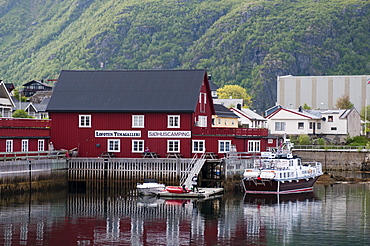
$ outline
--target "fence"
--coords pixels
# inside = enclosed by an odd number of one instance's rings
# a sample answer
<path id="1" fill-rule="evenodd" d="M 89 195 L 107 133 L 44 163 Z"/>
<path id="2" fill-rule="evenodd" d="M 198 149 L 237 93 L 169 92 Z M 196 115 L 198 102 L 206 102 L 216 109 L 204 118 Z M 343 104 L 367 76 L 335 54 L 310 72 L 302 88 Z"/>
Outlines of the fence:
<path id="1" fill-rule="evenodd" d="M 151 178 L 156 179 L 159 181 L 163 181 L 175 183 L 179 186 L 179 178 L 186 172 L 191 161 L 191 159 L 154 158 L 78 158 L 73 158 L 68 161 L 68 169 L 71 171 L 70 176 L 71 179 L 79 180 L 85 180 L 101 178 L 105 175 L 118 180 L 129 180 L 138 182 L 142 182 L 146 178 Z"/>
<path id="2" fill-rule="evenodd" d="M 341 150 L 353 151 L 366 152 L 370 151 L 370 148 L 366 146 L 357 146 L 339 145 L 294 145 L 293 151 L 294 150 L 338 150 L 343 151 Z"/>
<path id="3" fill-rule="evenodd" d="M 30 160 L 51 159 L 56 159 L 65 158 L 66 156 L 67 150 L 57 150 L 55 151 L 38 151 L 18 152 L 0 152 L 0 161 L 9 161 L 26 160 Z"/>

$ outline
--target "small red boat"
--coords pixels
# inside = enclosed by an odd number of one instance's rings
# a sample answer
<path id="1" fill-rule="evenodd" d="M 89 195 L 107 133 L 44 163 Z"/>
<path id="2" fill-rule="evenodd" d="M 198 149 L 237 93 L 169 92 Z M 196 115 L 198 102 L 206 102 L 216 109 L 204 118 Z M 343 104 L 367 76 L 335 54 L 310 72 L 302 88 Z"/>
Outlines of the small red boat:
<path id="1" fill-rule="evenodd" d="M 179 194 L 184 193 L 188 193 L 191 191 L 187 189 L 184 190 L 183 187 L 179 186 L 167 186 L 166 189 L 168 192 L 173 193 L 177 193 Z"/>

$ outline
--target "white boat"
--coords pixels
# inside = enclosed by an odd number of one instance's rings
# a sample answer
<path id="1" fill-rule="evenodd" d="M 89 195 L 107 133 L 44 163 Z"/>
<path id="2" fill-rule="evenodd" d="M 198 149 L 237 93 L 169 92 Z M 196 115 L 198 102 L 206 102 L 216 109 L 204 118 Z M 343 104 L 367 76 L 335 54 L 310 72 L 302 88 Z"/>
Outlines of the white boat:
<path id="1" fill-rule="evenodd" d="M 155 179 L 144 179 L 144 182 L 142 183 L 138 183 L 137 186 L 137 190 L 140 195 L 153 195 L 159 192 L 165 191 L 166 187 L 164 184 L 158 183 L 159 182 Z"/>
<path id="2" fill-rule="evenodd" d="M 254 159 L 252 168 L 245 169 L 242 182 L 244 189 L 246 193 L 265 194 L 272 194 L 293 193 L 313 191 L 313 185 L 322 174 L 322 167 L 320 162 L 302 162 L 300 157 L 294 156 L 291 151 L 294 145 L 287 139 L 285 139 L 283 144 L 277 152 L 267 152 L 261 153 L 261 158 Z"/>

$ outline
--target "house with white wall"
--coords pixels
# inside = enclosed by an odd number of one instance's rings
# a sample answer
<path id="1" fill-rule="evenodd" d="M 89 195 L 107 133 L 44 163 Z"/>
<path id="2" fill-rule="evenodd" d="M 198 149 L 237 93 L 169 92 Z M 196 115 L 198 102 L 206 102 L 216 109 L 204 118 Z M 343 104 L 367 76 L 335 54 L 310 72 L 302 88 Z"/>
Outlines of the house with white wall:
<path id="1" fill-rule="evenodd" d="M 266 128 L 267 122 L 267 120 L 263 117 L 255 112 L 247 108 L 243 108 L 239 106 L 231 108 L 229 109 L 233 112 L 239 117 L 239 125 L 246 128 Z"/>
<path id="2" fill-rule="evenodd" d="M 278 105 L 266 110 L 266 114 L 267 124 L 271 134 L 276 135 L 298 135 L 302 134 L 320 137 L 324 137 L 332 140 L 338 143 L 343 142 L 348 136 L 353 137 L 361 134 L 361 121 L 359 113 L 355 108 L 351 109 L 325 110 L 302 110 L 301 108 L 297 110 L 286 108 L 280 105 Z"/>
<path id="3" fill-rule="evenodd" d="M 266 116 L 268 128 L 271 134 L 276 135 L 282 135 L 286 134 L 289 135 L 312 134 L 317 134 L 319 130 L 321 134 L 321 119 L 320 117 L 302 110 L 289 109 L 282 106 L 278 105 L 266 111 L 267 112 L 272 112 L 267 114 Z"/>
<path id="4" fill-rule="evenodd" d="M 322 110 L 307 110 L 305 111 L 316 115 L 320 117 L 322 121 L 322 125 L 321 134 L 328 138 L 332 139 L 336 142 L 343 142 L 348 137 L 353 137 L 361 135 L 361 118 L 359 112 L 354 108 L 350 109 L 344 109 Z"/>

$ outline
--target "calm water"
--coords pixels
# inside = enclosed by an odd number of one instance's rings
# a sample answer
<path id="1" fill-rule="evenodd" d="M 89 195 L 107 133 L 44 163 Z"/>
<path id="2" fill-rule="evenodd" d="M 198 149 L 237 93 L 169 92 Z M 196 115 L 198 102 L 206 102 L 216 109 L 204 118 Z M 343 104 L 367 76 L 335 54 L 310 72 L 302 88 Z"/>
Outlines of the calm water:
<path id="1" fill-rule="evenodd" d="M 365 184 L 342 184 L 330 186 L 316 185 L 313 193 L 308 193 L 297 196 L 246 196 L 242 193 L 227 194 L 207 200 L 191 200 L 161 199 L 150 197 L 138 197 L 133 190 L 118 191 L 116 195 L 102 196 L 97 192 L 68 193 L 68 191 L 37 193 L 0 198 L 0 245 L 7 245 L 311 245 L 370 245 L 370 183 Z"/>

